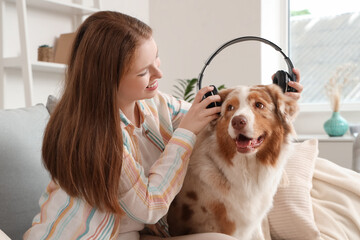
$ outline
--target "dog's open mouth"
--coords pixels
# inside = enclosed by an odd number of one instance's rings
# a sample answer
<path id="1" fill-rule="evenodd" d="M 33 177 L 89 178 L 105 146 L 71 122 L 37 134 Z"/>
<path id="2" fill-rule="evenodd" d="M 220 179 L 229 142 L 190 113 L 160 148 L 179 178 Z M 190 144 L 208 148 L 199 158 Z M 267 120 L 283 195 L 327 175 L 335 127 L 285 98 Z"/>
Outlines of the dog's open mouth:
<path id="1" fill-rule="evenodd" d="M 236 144 L 238 152 L 243 153 L 248 153 L 253 151 L 260 146 L 263 142 L 265 138 L 265 135 L 262 135 L 257 138 L 249 138 L 244 135 L 240 134 L 239 134 L 236 139 Z"/>

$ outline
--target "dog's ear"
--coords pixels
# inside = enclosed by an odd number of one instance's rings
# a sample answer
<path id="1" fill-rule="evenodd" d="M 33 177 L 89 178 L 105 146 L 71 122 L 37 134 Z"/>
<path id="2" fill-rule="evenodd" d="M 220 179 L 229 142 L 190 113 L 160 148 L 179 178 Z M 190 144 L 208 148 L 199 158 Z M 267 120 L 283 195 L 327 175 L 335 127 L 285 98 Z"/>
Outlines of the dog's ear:
<path id="1" fill-rule="evenodd" d="M 286 118 L 288 120 L 293 121 L 295 118 L 298 112 L 299 108 L 298 104 L 296 100 L 284 94 L 279 86 L 274 84 L 270 84 L 272 85 L 266 85 L 266 87 L 273 100 L 273 101 L 277 108 L 281 116 Z"/>
<path id="2" fill-rule="evenodd" d="M 215 127 L 218 121 L 218 117 L 217 119 L 212 120 L 209 124 L 210 129 L 212 129 L 212 131 Z"/>
<path id="3" fill-rule="evenodd" d="M 229 89 L 231 88 L 227 89 L 224 89 L 219 91 L 219 94 L 221 98 L 222 103 L 224 100 L 225 100 L 228 95 L 233 89 Z"/>

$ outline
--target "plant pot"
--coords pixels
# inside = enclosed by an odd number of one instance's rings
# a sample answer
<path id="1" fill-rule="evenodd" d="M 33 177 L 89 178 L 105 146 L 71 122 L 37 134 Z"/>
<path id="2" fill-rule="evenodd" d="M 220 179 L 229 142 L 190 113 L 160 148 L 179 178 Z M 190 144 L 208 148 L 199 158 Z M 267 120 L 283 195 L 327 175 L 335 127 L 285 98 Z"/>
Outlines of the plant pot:
<path id="1" fill-rule="evenodd" d="M 327 120 L 324 124 L 324 129 L 327 134 L 331 137 L 337 137 L 342 136 L 347 132 L 348 128 L 348 122 L 341 116 L 339 112 L 333 112 L 331 118 Z"/>

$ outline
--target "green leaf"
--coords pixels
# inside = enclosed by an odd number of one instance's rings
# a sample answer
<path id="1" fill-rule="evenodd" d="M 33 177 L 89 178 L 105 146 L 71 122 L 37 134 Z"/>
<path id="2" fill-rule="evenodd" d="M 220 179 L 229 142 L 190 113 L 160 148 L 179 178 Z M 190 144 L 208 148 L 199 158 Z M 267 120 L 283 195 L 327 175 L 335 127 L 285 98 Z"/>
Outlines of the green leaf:
<path id="1" fill-rule="evenodd" d="M 192 92 L 194 88 L 193 84 L 190 82 L 189 82 L 184 92 L 184 96 L 186 96 Z"/>
<path id="2" fill-rule="evenodd" d="M 194 94 L 195 93 L 192 93 L 186 96 L 184 96 L 184 100 L 189 102 L 193 102 L 189 100 L 192 99 L 193 101 L 194 97 L 193 98 Z"/>
<path id="3" fill-rule="evenodd" d="M 223 84 L 217 87 L 218 90 L 226 89 L 225 85 Z"/>

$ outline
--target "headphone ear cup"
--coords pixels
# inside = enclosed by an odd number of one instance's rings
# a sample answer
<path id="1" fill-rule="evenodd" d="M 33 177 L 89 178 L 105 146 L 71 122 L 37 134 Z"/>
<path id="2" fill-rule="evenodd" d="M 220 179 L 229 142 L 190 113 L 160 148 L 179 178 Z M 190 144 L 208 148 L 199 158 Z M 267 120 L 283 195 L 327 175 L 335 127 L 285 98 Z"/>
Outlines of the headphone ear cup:
<path id="1" fill-rule="evenodd" d="M 287 89 L 289 78 L 290 77 L 288 73 L 282 70 L 280 70 L 276 72 L 273 79 L 273 83 L 279 86 L 281 86 L 280 87 L 284 93 Z"/>
<path id="2" fill-rule="evenodd" d="M 215 85 L 211 85 L 209 86 L 213 86 L 213 90 L 209 92 L 208 92 L 203 96 L 202 100 L 203 100 L 208 97 L 210 96 L 217 95 L 218 95 L 218 90 Z M 207 108 L 218 107 L 216 106 L 221 106 L 221 102 L 214 102 L 210 103 L 207 107 Z"/>

